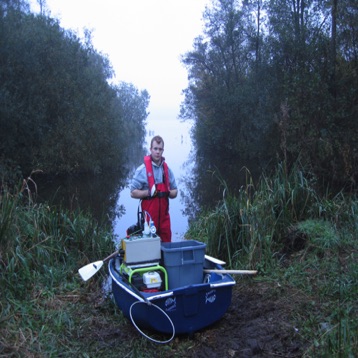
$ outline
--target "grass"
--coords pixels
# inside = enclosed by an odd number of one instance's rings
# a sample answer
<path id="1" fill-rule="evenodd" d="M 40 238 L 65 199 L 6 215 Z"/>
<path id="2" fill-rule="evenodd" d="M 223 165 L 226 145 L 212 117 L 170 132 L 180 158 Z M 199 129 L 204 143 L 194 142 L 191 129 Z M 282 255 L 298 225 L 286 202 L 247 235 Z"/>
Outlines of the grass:
<path id="1" fill-rule="evenodd" d="M 308 297 L 297 310 L 294 319 L 298 325 L 303 327 L 301 333 L 303 339 L 310 343 L 305 356 L 353 357 L 358 348 L 358 307 L 356 297 L 358 297 L 358 265 L 357 260 L 358 238 L 358 200 L 354 197 L 347 197 L 340 193 L 334 197 L 320 196 L 315 189 L 315 178 L 297 165 L 288 173 L 282 164 L 271 177 L 263 175 L 256 188 L 251 180 L 241 188 L 236 196 L 231 195 L 224 182 L 220 184 L 225 187 L 223 199 L 214 210 L 202 214 L 191 226 L 187 236 L 204 241 L 211 255 L 221 258 L 229 263 L 231 267 L 241 269 L 258 269 L 260 273 L 260 280 L 276 280 L 286 287 L 300 291 L 303 297 Z M 307 306 L 307 301 L 313 304 Z"/>
<path id="2" fill-rule="evenodd" d="M 0 302 L 0 357 L 119 357 L 146 357 L 183 356 L 183 352 L 190 345 L 190 341 L 184 339 L 180 345 L 164 346 L 159 348 L 141 336 L 116 307 L 104 285 L 107 275 L 105 266 L 87 282 L 83 282 L 77 272 L 78 268 L 106 257 L 115 250 L 111 229 L 96 222 L 88 213 L 74 212 L 52 208 L 46 204 L 36 204 L 28 194 L 25 183 L 12 191 L 3 187 L 0 198 L 0 285 L 1 289 Z"/>
<path id="3" fill-rule="evenodd" d="M 276 293 L 281 296 L 285 291 L 303 299 L 297 303 L 290 319 L 298 328 L 303 340 L 308 342 L 305 357 L 353 357 L 358 348 L 357 319 L 358 274 L 357 251 L 358 225 L 358 203 L 355 197 L 346 197 L 341 193 L 333 197 L 318 195 L 315 189 L 315 180 L 298 166 L 288 173 L 282 165 L 272 176 L 263 176 L 256 186 L 249 178 L 247 186 L 241 187 L 238 196 L 233 196 L 225 185 L 223 199 L 213 211 L 203 213 L 191 225 L 186 237 L 206 242 L 208 254 L 218 257 L 228 262 L 228 268 L 260 270 L 256 281 L 274 281 L 281 290 Z M 66 211 L 52 208 L 46 204 L 36 204 L 28 193 L 26 181 L 15 190 L 2 189 L 0 199 L 0 357 L 65 357 L 69 356 L 90 357 L 180 357 L 190 355 L 193 343 L 189 338 L 174 339 L 170 345 L 158 346 L 140 336 L 130 322 L 124 318 L 102 285 L 107 278 L 105 267 L 88 282 L 83 282 L 77 273 L 78 268 L 108 256 L 115 249 L 110 228 L 99 224 L 87 213 Z"/>
<path id="4" fill-rule="evenodd" d="M 0 284 L 2 289 L 0 304 L 0 356 L 57 356 L 64 348 L 64 343 L 69 332 L 78 332 L 77 316 L 83 309 L 79 303 L 83 299 L 84 289 L 76 274 L 77 269 L 92 260 L 104 257 L 113 249 L 112 237 L 87 215 L 81 212 L 73 213 L 51 209 L 48 205 L 36 205 L 26 191 L 26 184 L 13 192 L 3 187 L 0 200 Z M 97 293 L 101 276 L 99 274 L 93 285 Z"/>

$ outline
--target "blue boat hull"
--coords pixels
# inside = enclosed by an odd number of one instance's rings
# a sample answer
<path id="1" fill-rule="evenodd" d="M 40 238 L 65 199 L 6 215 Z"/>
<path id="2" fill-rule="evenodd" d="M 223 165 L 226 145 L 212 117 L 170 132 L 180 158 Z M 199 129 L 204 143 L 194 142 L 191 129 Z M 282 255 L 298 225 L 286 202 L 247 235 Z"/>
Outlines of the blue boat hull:
<path id="1" fill-rule="evenodd" d="M 220 319 L 225 314 L 231 303 L 232 293 L 232 288 L 236 281 L 229 274 L 223 274 L 211 273 L 207 278 L 206 283 L 195 284 L 164 291 L 150 293 L 140 292 L 123 277 L 116 268 L 115 259 L 112 259 L 109 264 L 109 272 L 112 279 L 112 290 L 114 297 L 116 303 L 126 317 L 131 320 L 137 326 L 150 329 L 164 333 L 172 333 L 174 324 L 176 334 L 191 334 L 212 324 Z M 222 267 L 217 264 L 216 269 Z"/>

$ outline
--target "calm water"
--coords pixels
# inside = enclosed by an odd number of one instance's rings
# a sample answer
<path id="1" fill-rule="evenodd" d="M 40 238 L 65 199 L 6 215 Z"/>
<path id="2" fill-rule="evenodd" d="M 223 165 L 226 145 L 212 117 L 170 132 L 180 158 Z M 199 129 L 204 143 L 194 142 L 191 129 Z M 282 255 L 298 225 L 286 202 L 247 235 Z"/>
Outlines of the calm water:
<path id="1" fill-rule="evenodd" d="M 127 178 L 120 174 L 116 177 L 112 174 L 96 176 L 89 176 L 56 178 L 51 180 L 42 178 L 41 175 L 34 179 L 37 185 L 38 201 L 47 201 L 54 205 L 59 204 L 71 210 L 80 208 L 84 211 L 90 210 L 99 221 L 105 215 L 112 223 L 113 231 L 117 239 L 125 237 L 127 228 L 137 222 L 137 213 L 139 200 L 130 198 L 129 183 L 135 169 L 141 162 L 127 164 L 134 169 Z M 181 241 L 188 227 L 188 218 L 182 214 L 185 209 L 183 200 L 185 191 L 183 179 L 189 167 L 184 168 L 184 164 L 187 160 L 191 149 L 190 126 L 188 122 L 183 123 L 177 120 L 149 120 L 147 126 L 147 142 L 145 147 L 149 153 L 150 140 L 155 135 L 162 135 L 165 145 L 164 156 L 169 166 L 174 172 L 179 190 L 178 197 L 170 201 L 170 210 L 172 229 L 172 241 Z"/>
<path id="2" fill-rule="evenodd" d="M 170 200 L 170 208 L 172 235 L 172 241 L 181 241 L 188 228 L 188 221 L 205 208 L 211 208 L 222 199 L 224 187 L 220 178 L 224 178 L 231 190 L 238 189 L 247 182 L 247 172 L 242 168 L 248 168 L 252 174 L 254 170 L 246 163 L 240 163 L 240 158 L 229 158 L 227 153 L 219 159 L 219 163 L 214 164 L 207 158 L 193 159 L 191 138 L 190 137 L 191 123 L 177 120 L 155 120 L 149 119 L 147 126 L 147 136 L 145 146 L 148 155 L 151 138 L 155 135 L 159 135 L 163 137 L 165 144 L 164 156 L 169 166 L 173 170 L 179 190 L 177 199 Z M 49 201 L 51 205 L 60 203 L 71 210 L 79 208 L 83 211 L 90 210 L 99 221 L 104 217 L 111 222 L 116 241 L 125 237 L 127 228 L 137 222 L 137 215 L 139 200 L 130 198 L 129 185 L 135 169 L 142 161 L 142 154 L 136 159 L 137 163 L 128 163 L 128 167 L 132 168 L 131 173 L 103 174 L 99 176 L 94 176 L 57 178 L 51 181 L 43 182 L 35 178 L 38 187 L 39 201 Z M 254 161 L 248 164 L 254 165 Z"/>
<path id="3" fill-rule="evenodd" d="M 147 142 L 145 147 L 149 150 L 151 138 L 155 135 L 159 135 L 163 137 L 165 144 L 163 157 L 164 156 L 168 165 L 173 170 L 179 190 L 178 198 L 170 200 L 170 209 L 172 232 L 172 241 L 178 241 L 182 239 L 188 227 L 188 219 L 183 213 L 184 209 L 183 194 L 185 193 L 184 178 L 187 172 L 190 168 L 187 163 L 192 144 L 190 137 L 190 123 L 186 122 L 183 123 L 177 120 L 150 120 L 147 126 Z M 128 184 L 130 180 L 129 177 L 124 188 L 119 192 L 119 196 L 117 202 L 117 207 L 125 207 L 125 213 L 121 216 L 116 218 L 113 223 L 114 234 L 120 238 L 125 236 L 126 230 L 129 226 L 136 223 L 138 206 L 139 201 L 130 197 Z"/>

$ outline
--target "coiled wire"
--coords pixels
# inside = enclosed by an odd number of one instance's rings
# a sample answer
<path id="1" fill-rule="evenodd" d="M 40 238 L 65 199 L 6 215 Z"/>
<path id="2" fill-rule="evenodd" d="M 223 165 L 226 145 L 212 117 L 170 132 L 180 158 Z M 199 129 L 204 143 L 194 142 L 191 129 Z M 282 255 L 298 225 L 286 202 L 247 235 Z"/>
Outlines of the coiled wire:
<path id="1" fill-rule="evenodd" d="M 175 334 L 175 329 L 174 325 L 172 321 L 166 312 L 158 306 L 153 304 L 149 302 L 139 301 L 135 301 L 131 306 L 129 312 L 131 321 L 135 327 L 139 332 L 141 334 L 146 338 L 153 342 L 161 344 L 165 344 L 168 343 L 174 338 Z M 142 331 L 135 322 L 132 313 L 132 311 L 133 307 L 137 304 L 146 304 L 150 306 L 154 307 L 164 314 L 164 315 L 168 320 L 170 323 L 172 327 L 172 331 L 173 331 L 172 335 L 168 340 L 162 341 L 157 340 L 149 336 Z"/>

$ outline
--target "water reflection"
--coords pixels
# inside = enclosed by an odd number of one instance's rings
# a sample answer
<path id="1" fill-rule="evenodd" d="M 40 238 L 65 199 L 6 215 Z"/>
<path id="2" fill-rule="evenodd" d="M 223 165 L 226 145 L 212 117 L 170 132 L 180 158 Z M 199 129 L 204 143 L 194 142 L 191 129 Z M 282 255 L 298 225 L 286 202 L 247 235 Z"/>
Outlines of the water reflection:
<path id="1" fill-rule="evenodd" d="M 118 196 L 125 185 L 125 178 L 127 177 L 128 169 L 120 172 L 106 173 L 99 175 L 87 175 L 54 177 L 49 177 L 38 174 L 33 178 L 37 186 L 37 202 L 49 202 L 51 205 L 63 207 L 72 211 L 79 210 L 91 213 L 95 219 L 101 222 L 111 223 L 117 217 L 123 215 L 125 208 L 117 205 Z"/>
<path id="2" fill-rule="evenodd" d="M 189 221 L 195 219 L 198 213 L 204 210 L 209 210 L 214 208 L 223 198 L 224 189 L 227 188 L 232 195 L 236 195 L 241 187 L 252 182 L 255 183 L 260 174 L 260 169 L 258 165 L 251 166 L 247 162 L 241 161 L 237 158 L 230 158 L 226 152 L 224 157 L 220 157 L 220 152 L 217 152 L 218 156 L 214 157 L 210 154 L 198 156 L 196 152 L 192 152 L 188 163 L 190 167 L 184 183 L 186 189 L 183 195 L 184 206 L 185 208 L 184 214 L 188 217 Z"/>

